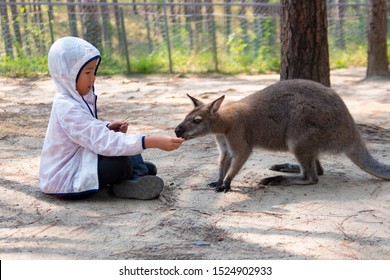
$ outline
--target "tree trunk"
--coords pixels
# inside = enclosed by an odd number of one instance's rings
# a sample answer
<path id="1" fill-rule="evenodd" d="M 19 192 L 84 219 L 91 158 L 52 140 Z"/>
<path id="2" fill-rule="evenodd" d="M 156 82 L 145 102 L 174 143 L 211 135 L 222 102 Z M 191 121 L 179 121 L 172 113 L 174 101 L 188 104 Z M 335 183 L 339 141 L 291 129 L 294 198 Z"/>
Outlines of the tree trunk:
<path id="1" fill-rule="evenodd" d="M 368 11 L 368 64 L 366 78 L 379 77 L 390 77 L 388 56 L 387 55 L 387 17 L 386 0 L 369 0 Z"/>
<path id="2" fill-rule="evenodd" d="M 148 44 L 149 53 L 152 53 L 153 51 L 153 43 L 152 39 L 150 23 L 149 16 L 150 7 L 147 4 L 146 0 L 143 0 L 145 4 L 144 6 L 144 10 L 145 16 L 144 15 L 145 20 L 145 24 L 147 32 Z"/>
<path id="3" fill-rule="evenodd" d="M 207 34 L 211 34 L 216 31 L 212 29 L 214 28 L 213 20 L 214 22 L 214 11 L 213 0 L 204 0 L 204 2 L 209 4 L 211 4 L 206 6 L 206 17 L 205 15 L 206 20 L 205 29 Z"/>
<path id="4" fill-rule="evenodd" d="M 55 40 L 54 35 L 54 29 L 53 31 L 52 25 L 54 21 L 54 15 L 53 6 L 51 5 L 52 1 L 53 0 L 47 0 L 50 4 L 48 6 L 48 19 L 50 32 L 50 36 L 51 44 L 53 44 Z"/>
<path id="5" fill-rule="evenodd" d="M 202 46 L 201 37 L 203 30 L 202 26 L 203 28 L 202 20 L 203 22 L 202 6 L 198 5 L 201 4 L 201 0 L 194 0 L 194 4 L 195 4 L 193 9 L 194 13 L 193 16 L 195 24 L 194 41 L 195 39 L 196 48 L 198 48 Z"/>
<path id="6" fill-rule="evenodd" d="M 13 26 L 15 37 L 16 40 L 18 44 L 18 48 L 22 49 L 23 45 L 22 37 L 20 27 L 20 23 L 21 19 L 18 12 L 18 6 L 16 5 L 11 5 L 11 10 Z M 10 0 L 10 3 L 16 3 L 16 0 Z"/>
<path id="7" fill-rule="evenodd" d="M 330 86 L 330 73 L 327 34 L 327 25 L 326 0 L 281 0 L 281 68 L 280 72 L 281 80 L 292 79 L 308 79 L 316 81 L 326 86 Z"/>
<path id="8" fill-rule="evenodd" d="M 192 6 L 188 5 L 185 5 L 184 7 L 185 19 L 185 28 L 187 33 L 188 39 L 189 44 L 190 44 L 189 48 L 192 50 L 194 47 L 194 43 L 192 27 L 192 19 L 193 11 Z M 189 0 L 185 0 L 185 3 L 191 3 L 191 1 Z"/>
<path id="9" fill-rule="evenodd" d="M 13 57 L 13 50 L 11 34 L 9 24 L 9 20 L 7 8 L 5 0 L 1 0 L 0 3 L 0 17 L 2 32 L 2 34 L 5 46 L 6 55 L 12 57 Z"/>
<path id="10" fill-rule="evenodd" d="M 103 25 L 102 23 L 103 29 L 103 38 L 104 42 L 105 52 L 111 52 L 112 48 L 112 36 L 110 22 L 110 18 L 109 9 L 107 4 L 107 0 L 100 0 L 100 3 L 104 4 L 100 6 L 101 10 Z"/>
<path id="11" fill-rule="evenodd" d="M 34 14 L 33 18 L 33 22 L 34 26 L 36 26 L 39 31 L 37 32 L 33 32 L 33 36 L 35 41 L 36 49 L 39 53 L 44 54 L 47 52 L 46 50 L 44 34 L 43 29 L 44 31 L 44 21 L 41 6 L 37 0 L 32 1 L 37 4 L 33 5 Z"/>
<path id="12" fill-rule="evenodd" d="M 76 6 L 72 4 L 73 2 L 74 4 L 75 0 L 68 0 L 66 1 L 70 4 L 68 6 L 67 4 L 68 15 L 68 19 L 70 31 L 71 36 L 78 37 L 77 25 L 76 12 Z"/>
<path id="13" fill-rule="evenodd" d="M 25 43 L 25 49 L 27 56 L 30 56 L 31 54 L 31 46 L 32 42 L 31 41 L 31 32 L 29 27 L 30 25 L 29 13 L 30 5 L 26 5 L 22 4 L 20 7 L 21 21 L 21 29 L 24 30 L 24 34 L 23 39 Z M 26 0 L 25 4 L 27 2 Z"/>
<path id="14" fill-rule="evenodd" d="M 178 9 L 180 8 L 175 6 L 175 1 L 173 0 L 169 0 L 170 4 L 171 4 L 170 7 L 171 21 L 174 25 L 179 22 L 180 22 L 180 18 L 179 20 L 178 15 L 179 13 L 176 12 L 177 8 Z"/>
<path id="15" fill-rule="evenodd" d="M 248 32 L 248 26 L 247 13 L 246 0 L 241 0 L 242 5 L 241 6 L 239 10 L 239 19 L 242 36 L 241 36 L 243 44 L 247 45 L 246 46 L 244 49 L 244 52 L 246 52 L 248 48 L 249 39 Z"/>
<path id="16" fill-rule="evenodd" d="M 272 43 L 270 42 L 264 42 L 265 37 L 266 34 L 271 37 L 272 36 L 268 31 L 268 35 L 264 27 L 265 23 L 269 20 L 265 19 L 270 16 L 266 13 L 270 11 L 269 10 L 268 7 L 264 6 L 254 5 L 253 8 L 254 21 L 253 24 L 253 31 L 255 35 L 255 38 L 253 43 L 255 50 L 256 55 L 258 55 L 261 48 L 263 44 L 268 45 L 272 45 Z M 256 4 L 268 4 L 270 0 L 254 0 L 255 5 Z"/>
<path id="17" fill-rule="evenodd" d="M 114 13 L 116 30 L 117 34 L 116 34 L 118 42 L 118 45 L 122 52 L 121 54 L 123 55 L 125 54 L 122 46 L 124 46 L 123 38 L 121 28 L 121 24 L 120 9 L 118 5 L 117 6 L 118 2 L 117 0 L 113 0 L 114 8 Z"/>
<path id="18" fill-rule="evenodd" d="M 344 37 L 345 33 L 344 28 L 345 8 L 346 0 L 336 0 L 335 3 L 336 26 L 335 28 L 336 34 L 336 46 L 341 49 L 345 49 L 345 41 Z"/>
<path id="19" fill-rule="evenodd" d="M 94 0 L 81 0 L 82 5 L 81 6 L 82 15 L 83 31 L 83 38 L 90 43 L 100 50 L 102 49 L 102 32 L 99 20 L 100 15 L 98 11 L 98 5 L 92 5 L 98 1 Z"/>
<path id="20" fill-rule="evenodd" d="M 138 15 L 137 6 L 136 0 L 132 0 L 133 6 L 133 11 L 134 15 Z"/>
<path id="21" fill-rule="evenodd" d="M 232 10 L 230 5 L 229 4 L 233 1 L 231 0 L 224 0 L 224 2 L 226 6 L 224 6 L 225 27 L 225 42 L 227 43 L 229 42 L 229 38 L 232 32 L 232 25 L 231 18 Z M 229 53 L 230 48 L 228 44 L 227 46 L 227 50 Z"/>

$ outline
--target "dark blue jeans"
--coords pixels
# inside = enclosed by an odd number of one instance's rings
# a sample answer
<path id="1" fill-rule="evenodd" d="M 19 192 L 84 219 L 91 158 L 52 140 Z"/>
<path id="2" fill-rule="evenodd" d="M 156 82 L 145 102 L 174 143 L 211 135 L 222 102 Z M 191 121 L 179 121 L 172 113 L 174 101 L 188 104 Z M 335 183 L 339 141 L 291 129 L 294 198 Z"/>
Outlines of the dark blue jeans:
<path id="1" fill-rule="evenodd" d="M 129 157 L 132 163 L 132 167 L 133 167 L 131 179 L 138 179 L 144 176 L 149 174 L 149 172 L 147 166 L 144 161 L 142 156 L 139 154 L 140 155 L 131 156 Z"/>
<path id="2" fill-rule="evenodd" d="M 146 175 L 155 175 L 155 171 L 153 170 L 154 164 L 147 165 L 144 161 L 141 155 L 129 156 L 109 157 L 98 155 L 98 166 L 99 188 L 103 187 L 107 185 L 112 184 L 119 183 L 125 180 L 135 180 L 140 178 Z M 97 192 L 99 190 L 93 190 L 80 193 L 64 194 L 56 197 L 60 198 L 72 200 L 84 199 Z"/>
<path id="3" fill-rule="evenodd" d="M 138 179 L 144 176 L 149 174 L 149 170 L 140 154 L 139 155 L 131 156 L 107 157 L 99 155 L 98 164 L 98 168 L 99 182 L 100 186 L 104 186 L 110 184 L 120 183 L 121 181 L 134 179 Z"/>

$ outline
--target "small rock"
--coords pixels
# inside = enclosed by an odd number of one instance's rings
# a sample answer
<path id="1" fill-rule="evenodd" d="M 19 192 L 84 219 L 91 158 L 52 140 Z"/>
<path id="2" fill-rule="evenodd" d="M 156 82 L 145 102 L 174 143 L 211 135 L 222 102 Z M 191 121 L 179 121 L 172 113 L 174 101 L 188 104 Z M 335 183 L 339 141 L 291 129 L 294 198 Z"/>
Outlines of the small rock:
<path id="1" fill-rule="evenodd" d="M 191 245 L 202 246 L 210 246 L 210 243 L 205 241 L 195 241 L 191 243 L 193 244 Z"/>

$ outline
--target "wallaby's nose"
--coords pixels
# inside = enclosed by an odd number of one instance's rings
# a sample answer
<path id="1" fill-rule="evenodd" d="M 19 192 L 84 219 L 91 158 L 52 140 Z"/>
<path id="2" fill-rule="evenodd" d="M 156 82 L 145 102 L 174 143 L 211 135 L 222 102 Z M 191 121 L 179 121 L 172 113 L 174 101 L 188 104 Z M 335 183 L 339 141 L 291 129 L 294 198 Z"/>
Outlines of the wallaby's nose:
<path id="1" fill-rule="evenodd" d="M 183 133 L 184 130 L 180 125 L 175 128 L 175 133 L 177 137 L 181 137 Z"/>

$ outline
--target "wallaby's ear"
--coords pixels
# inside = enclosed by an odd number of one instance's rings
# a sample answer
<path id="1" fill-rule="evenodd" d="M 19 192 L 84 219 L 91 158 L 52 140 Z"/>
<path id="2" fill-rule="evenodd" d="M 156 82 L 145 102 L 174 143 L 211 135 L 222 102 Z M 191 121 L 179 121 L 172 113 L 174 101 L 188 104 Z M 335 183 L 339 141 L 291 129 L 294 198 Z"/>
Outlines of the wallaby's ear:
<path id="1" fill-rule="evenodd" d="M 186 95 L 190 98 L 196 108 L 197 107 L 205 104 L 201 101 L 193 97 L 188 94 Z"/>
<path id="2" fill-rule="evenodd" d="M 209 104 L 209 109 L 212 114 L 216 113 L 219 109 L 225 97 L 225 95 L 224 95 L 220 97 Z"/>

